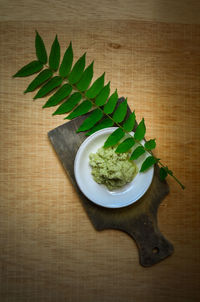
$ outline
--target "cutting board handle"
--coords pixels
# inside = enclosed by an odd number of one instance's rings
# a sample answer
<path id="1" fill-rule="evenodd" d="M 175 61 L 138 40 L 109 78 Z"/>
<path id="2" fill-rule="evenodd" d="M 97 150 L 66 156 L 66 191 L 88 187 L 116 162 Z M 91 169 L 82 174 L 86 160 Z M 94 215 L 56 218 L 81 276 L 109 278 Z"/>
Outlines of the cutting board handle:
<path id="1" fill-rule="evenodd" d="M 138 246 L 139 252 L 139 256 L 141 265 L 147 267 L 157 263 L 164 259 L 172 254 L 174 249 L 172 244 L 162 235 L 157 226 L 157 222 L 155 225 L 155 218 L 151 217 L 144 214 L 137 218 L 139 219 L 134 223 L 134 227 L 129 231 L 126 227 L 126 232 L 134 238 Z"/>

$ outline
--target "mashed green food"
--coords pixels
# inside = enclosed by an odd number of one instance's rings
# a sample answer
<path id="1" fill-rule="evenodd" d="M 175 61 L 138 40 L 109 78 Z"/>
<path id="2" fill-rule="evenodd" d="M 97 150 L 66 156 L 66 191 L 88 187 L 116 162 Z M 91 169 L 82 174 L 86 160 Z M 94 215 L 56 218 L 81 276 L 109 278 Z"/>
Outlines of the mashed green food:
<path id="1" fill-rule="evenodd" d="M 114 147 L 106 148 L 100 147 L 96 153 L 92 153 L 88 156 L 90 160 L 89 163 L 92 168 L 92 174 L 93 178 L 97 183 L 106 185 L 109 190 L 117 189 L 132 181 L 138 171 L 137 167 L 134 162 L 129 160 L 129 153 L 116 153 Z"/>

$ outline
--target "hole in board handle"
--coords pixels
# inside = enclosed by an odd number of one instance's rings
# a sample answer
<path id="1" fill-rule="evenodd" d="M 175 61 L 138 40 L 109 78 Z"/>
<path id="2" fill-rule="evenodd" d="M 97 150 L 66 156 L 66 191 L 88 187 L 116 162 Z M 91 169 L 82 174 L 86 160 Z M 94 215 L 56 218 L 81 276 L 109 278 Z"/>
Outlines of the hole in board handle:
<path id="1" fill-rule="evenodd" d="M 160 248 L 156 247 L 152 249 L 153 254 L 158 254 L 159 253 L 159 249 Z"/>

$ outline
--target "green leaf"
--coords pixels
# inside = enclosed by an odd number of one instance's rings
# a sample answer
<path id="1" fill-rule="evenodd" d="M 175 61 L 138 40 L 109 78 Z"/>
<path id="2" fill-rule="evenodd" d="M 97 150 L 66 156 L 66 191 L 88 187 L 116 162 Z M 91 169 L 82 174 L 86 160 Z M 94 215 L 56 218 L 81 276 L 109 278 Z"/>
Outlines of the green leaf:
<path id="1" fill-rule="evenodd" d="M 94 126 L 90 131 L 86 133 L 86 136 L 89 136 L 97 131 L 105 128 L 112 127 L 114 123 L 110 118 L 104 118 L 101 122 Z"/>
<path id="2" fill-rule="evenodd" d="M 104 144 L 104 147 L 107 148 L 115 145 L 123 138 L 125 134 L 123 130 L 121 128 L 117 128 L 113 133 L 111 133 Z"/>
<path id="3" fill-rule="evenodd" d="M 155 139 L 150 139 L 152 140 L 147 141 L 144 146 L 146 150 L 151 150 L 155 148 L 156 146 L 156 144 Z"/>
<path id="4" fill-rule="evenodd" d="M 43 64 L 40 62 L 36 60 L 33 61 L 23 67 L 14 75 L 12 76 L 15 77 L 24 77 L 29 76 L 35 73 L 40 71 L 43 67 Z"/>
<path id="5" fill-rule="evenodd" d="M 132 131 L 134 127 L 135 123 L 135 112 L 132 112 L 124 123 L 123 126 L 124 130 L 128 132 Z"/>
<path id="6" fill-rule="evenodd" d="M 58 108 L 52 115 L 58 115 L 70 112 L 79 102 L 81 100 L 82 96 L 79 92 L 77 92 L 73 93 L 63 104 L 61 104 Z"/>
<path id="7" fill-rule="evenodd" d="M 60 59 L 60 46 L 57 38 L 57 34 L 55 38 L 55 39 L 52 45 L 49 58 L 49 65 L 52 70 L 57 71 L 59 65 Z"/>
<path id="8" fill-rule="evenodd" d="M 91 113 L 89 117 L 84 120 L 84 121 L 78 129 L 77 132 L 86 131 L 90 129 L 102 118 L 103 114 L 101 110 L 97 108 L 98 109 L 96 109 Z"/>
<path id="9" fill-rule="evenodd" d="M 167 177 L 168 174 L 165 168 L 161 167 L 159 173 L 160 179 L 163 180 Z"/>
<path id="10" fill-rule="evenodd" d="M 145 122 L 144 123 L 144 118 L 143 118 L 137 127 L 135 133 L 134 138 L 139 141 L 143 139 L 145 135 L 146 131 Z"/>
<path id="11" fill-rule="evenodd" d="M 60 89 L 56 91 L 56 93 L 51 96 L 48 100 L 43 107 L 44 108 L 48 107 L 55 106 L 58 104 L 67 97 L 68 97 L 72 90 L 72 89 L 71 85 L 67 84 L 64 84 L 63 86 L 59 88 Z"/>
<path id="12" fill-rule="evenodd" d="M 164 180 L 168 174 L 172 176 L 173 174 L 174 173 L 170 170 L 169 170 L 167 166 L 163 167 L 161 167 L 159 172 L 161 180 Z M 182 184 L 180 185 L 183 187 L 184 187 Z"/>
<path id="13" fill-rule="evenodd" d="M 135 143 L 135 142 L 133 138 L 129 138 L 125 139 L 121 144 L 119 144 L 116 150 L 116 153 L 123 153 L 128 151 L 132 148 Z"/>
<path id="14" fill-rule="evenodd" d="M 59 75 L 62 77 L 66 77 L 70 71 L 72 66 L 73 58 L 73 53 L 72 44 L 71 41 L 63 57 L 62 63 L 61 63 L 59 71 Z"/>
<path id="15" fill-rule="evenodd" d="M 92 62 L 85 70 L 82 75 L 80 80 L 77 84 L 76 87 L 77 85 L 77 87 L 81 92 L 86 90 L 90 84 L 93 76 L 93 63 L 95 62 Z"/>
<path id="16" fill-rule="evenodd" d="M 96 98 L 95 103 L 96 105 L 101 106 L 105 104 L 110 93 L 110 81 L 101 91 Z"/>
<path id="17" fill-rule="evenodd" d="M 52 77 L 53 73 L 51 70 L 47 69 L 46 69 L 42 71 L 41 71 L 35 79 L 30 83 L 28 87 L 24 92 L 24 93 L 31 92 L 33 91 L 46 81 Z"/>
<path id="18" fill-rule="evenodd" d="M 114 121 L 119 123 L 123 121 L 126 115 L 127 111 L 127 99 L 125 99 L 117 108 L 113 115 L 113 119 Z"/>
<path id="19" fill-rule="evenodd" d="M 96 97 L 102 89 L 104 85 L 104 79 L 105 73 L 103 73 L 92 85 L 87 91 L 85 95 L 87 95 L 85 96 L 91 99 Z"/>
<path id="20" fill-rule="evenodd" d="M 86 100 L 82 102 L 79 106 L 74 109 L 70 115 L 65 118 L 66 119 L 70 119 L 70 120 L 74 118 L 82 115 L 86 113 L 91 109 L 92 105 L 92 103 L 88 100 Z"/>
<path id="21" fill-rule="evenodd" d="M 155 164 L 156 163 L 157 163 L 159 159 L 157 159 L 153 156 L 150 156 L 146 158 L 141 167 L 140 172 L 144 172 L 145 171 Z"/>
<path id="22" fill-rule="evenodd" d="M 117 89 L 115 91 L 110 97 L 108 101 L 105 105 L 104 108 L 104 112 L 107 114 L 111 114 L 114 110 L 118 100 L 118 96 Z"/>
<path id="23" fill-rule="evenodd" d="M 172 171 L 167 168 L 169 167 L 165 167 L 167 171 L 168 174 L 172 176 L 173 174 L 173 172 Z"/>
<path id="24" fill-rule="evenodd" d="M 73 84 L 77 83 L 80 79 L 83 73 L 83 71 L 85 67 L 85 61 L 86 53 L 84 53 L 83 56 L 82 55 L 74 65 L 71 72 L 70 73 L 68 79 L 71 84 Z"/>
<path id="25" fill-rule="evenodd" d="M 62 81 L 62 78 L 60 76 L 56 76 L 52 78 L 46 83 L 46 84 L 42 86 L 38 92 L 34 97 L 34 99 L 41 98 L 48 94 L 50 92 L 57 87 L 61 85 Z"/>
<path id="26" fill-rule="evenodd" d="M 140 146 L 138 146 L 133 152 L 131 155 L 130 159 L 132 160 L 136 160 L 138 158 L 143 154 L 145 153 L 145 151 L 144 147 Z"/>
<path id="27" fill-rule="evenodd" d="M 36 54 L 38 59 L 41 63 L 46 64 L 47 62 L 47 54 L 44 43 L 41 37 L 37 31 L 36 30 L 35 44 Z"/>

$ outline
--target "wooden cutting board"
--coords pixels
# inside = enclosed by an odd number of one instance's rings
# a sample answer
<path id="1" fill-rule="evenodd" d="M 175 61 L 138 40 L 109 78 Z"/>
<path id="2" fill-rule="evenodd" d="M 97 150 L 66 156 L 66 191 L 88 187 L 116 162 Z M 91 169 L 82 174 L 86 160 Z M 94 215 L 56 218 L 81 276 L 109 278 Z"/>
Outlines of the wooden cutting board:
<path id="1" fill-rule="evenodd" d="M 77 185 L 74 174 L 74 161 L 78 148 L 86 138 L 85 133 L 75 133 L 87 115 L 87 114 L 62 125 L 52 130 L 48 134 L 49 138 L 60 160 L 72 182 L 91 221 L 96 230 L 113 229 L 121 230 L 127 233 L 135 240 L 138 247 L 139 253 L 140 264 L 144 266 L 150 266 L 157 263 L 172 254 L 173 250 L 173 246 L 160 232 L 157 225 L 157 210 L 162 200 L 169 192 L 169 187 L 166 181 L 160 181 L 159 176 L 159 166 L 155 166 L 153 181 L 149 189 L 141 199 L 132 205 L 118 209 L 110 209 L 99 206 L 95 204 L 85 197 Z M 118 104 L 125 99 L 119 98 Z M 130 109 L 128 107 L 128 115 L 131 113 Z"/>

